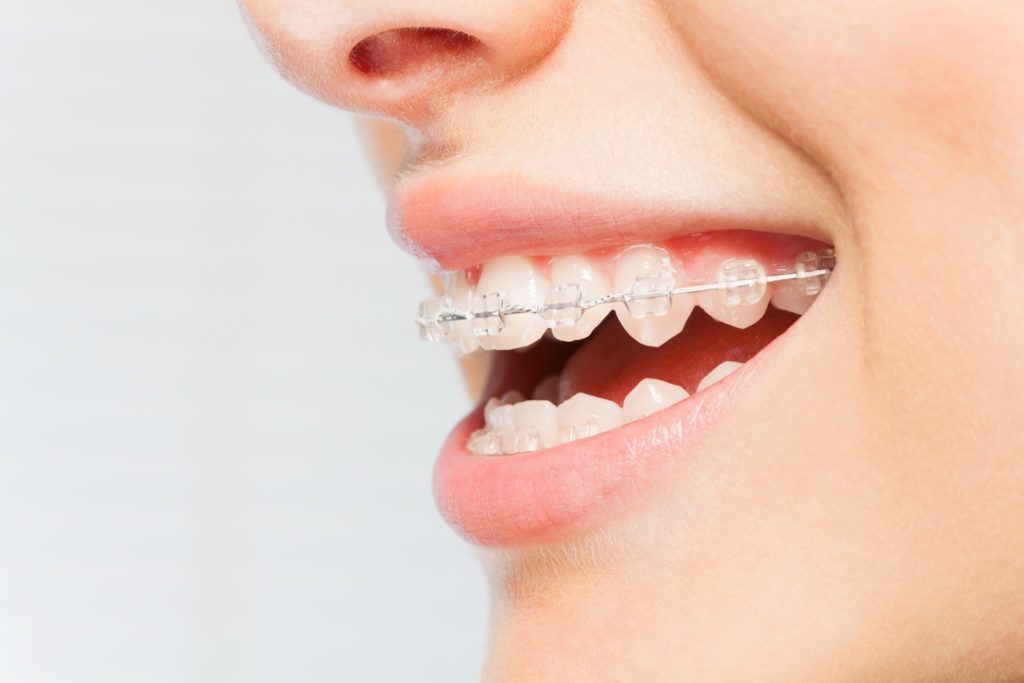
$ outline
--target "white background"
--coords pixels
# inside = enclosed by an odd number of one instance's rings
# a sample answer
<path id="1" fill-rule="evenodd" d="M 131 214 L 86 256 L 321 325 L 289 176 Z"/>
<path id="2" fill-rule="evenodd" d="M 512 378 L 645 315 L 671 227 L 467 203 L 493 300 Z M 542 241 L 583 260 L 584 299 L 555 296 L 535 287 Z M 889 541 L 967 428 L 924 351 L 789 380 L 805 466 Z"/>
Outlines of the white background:
<path id="1" fill-rule="evenodd" d="M 384 232 L 382 197 L 370 177 L 348 117 L 293 91 L 261 60 L 230 0 L 178 0 L 161 4 L 127 0 L 0 0 L 0 681 L 124 681 L 474 681 L 486 633 L 485 584 L 473 553 L 440 521 L 430 497 L 430 473 L 437 446 L 468 404 L 447 351 L 418 342 L 411 322 L 417 302 L 428 288 L 416 263 L 392 245 Z"/>

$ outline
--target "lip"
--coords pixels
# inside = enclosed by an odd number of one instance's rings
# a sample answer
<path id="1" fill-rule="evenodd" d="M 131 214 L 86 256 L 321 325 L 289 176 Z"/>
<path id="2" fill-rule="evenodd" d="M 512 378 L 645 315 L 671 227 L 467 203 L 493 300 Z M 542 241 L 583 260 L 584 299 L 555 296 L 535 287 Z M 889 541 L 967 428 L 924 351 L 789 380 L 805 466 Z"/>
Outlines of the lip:
<path id="1" fill-rule="evenodd" d="M 464 176 L 448 169 L 424 177 L 410 176 L 393 187 L 388 205 L 388 228 L 393 238 L 401 247 L 437 270 L 454 270 L 474 267 L 494 258 L 510 254 L 546 256 L 583 252 L 638 243 L 657 242 L 694 233 L 736 230 L 803 236 L 828 243 L 829 237 L 817 224 L 774 219 L 770 217 L 723 212 L 721 207 L 707 207 L 688 202 L 683 205 L 552 189 L 514 175 Z"/>
<path id="2" fill-rule="evenodd" d="M 480 403 L 449 435 L 436 462 L 433 485 L 436 503 L 446 521 L 470 541 L 488 547 L 523 547 L 586 532 L 651 490 L 674 466 L 700 456 L 701 442 L 713 432 L 728 428 L 733 408 L 751 396 L 766 391 L 765 380 L 778 354 L 805 334 L 816 305 L 784 333 L 772 341 L 726 379 L 658 413 L 595 436 L 537 452 L 507 456 L 483 456 L 469 452 L 465 446 L 471 433 L 482 426 L 484 401 L 511 388 L 509 378 L 495 377 Z M 511 176 L 465 179 L 456 174 L 439 172 L 420 180 L 416 175 L 393 188 L 389 209 L 389 228 L 399 245 L 442 271 L 470 268 L 502 255 L 558 255 L 641 242 L 657 242 L 699 232 L 742 230 L 802 236 L 828 242 L 828 237 L 818 225 L 765 221 L 755 216 L 718 214 L 690 206 L 666 206 L 553 191 Z"/>
<path id="3" fill-rule="evenodd" d="M 434 470 L 434 497 L 446 522 L 469 540 L 482 546 L 506 548 L 529 546 L 587 532 L 638 499 L 671 474 L 672 468 L 700 456 L 702 442 L 714 431 L 729 430 L 732 410 L 748 397 L 770 390 L 765 384 L 776 359 L 810 329 L 815 306 L 726 379 L 662 411 L 595 436 L 537 452 L 508 456 L 482 456 L 464 448 L 470 434 L 483 425 L 483 402 L 454 429 L 443 446 Z M 502 385 L 487 392 L 487 396 L 500 395 L 508 385 Z"/>

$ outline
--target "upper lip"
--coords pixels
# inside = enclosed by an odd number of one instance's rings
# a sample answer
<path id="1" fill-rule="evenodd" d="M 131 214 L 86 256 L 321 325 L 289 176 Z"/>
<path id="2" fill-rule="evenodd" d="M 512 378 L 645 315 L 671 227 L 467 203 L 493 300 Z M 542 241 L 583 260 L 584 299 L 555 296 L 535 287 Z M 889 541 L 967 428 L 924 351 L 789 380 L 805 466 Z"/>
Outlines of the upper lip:
<path id="1" fill-rule="evenodd" d="M 692 233 L 726 230 L 752 230 L 806 236 L 828 242 L 828 235 L 816 224 L 765 220 L 764 216 L 730 213 L 720 207 L 704 207 L 697 205 L 676 206 L 619 196 L 602 196 L 564 189 L 556 190 L 511 174 L 495 173 L 487 177 L 461 178 L 457 174 L 432 172 L 424 176 L 409 176 L 393 188 L 388 207 L 388 227 L 397 243 L 435 270 L 455 270 L 474 267 L 503 255 L 558 255 L 645 242 L 655 242 Z"/>

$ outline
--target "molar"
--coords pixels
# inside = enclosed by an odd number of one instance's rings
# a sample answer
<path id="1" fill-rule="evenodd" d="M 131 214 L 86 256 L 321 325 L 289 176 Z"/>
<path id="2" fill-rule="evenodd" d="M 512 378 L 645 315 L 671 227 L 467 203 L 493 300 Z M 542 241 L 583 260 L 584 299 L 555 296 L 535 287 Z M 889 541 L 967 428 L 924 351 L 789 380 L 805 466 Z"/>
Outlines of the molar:
<path id="1" fill-rule="evenodd" d="M 698 302 L 703 310 L 716 320 L 741 329 L 749 327 L 760 320 L 768 307 L 767 285 L 763 281 L 766 275 L 764 267 L 754 259 L 744 258 L 733 258 L 725 261 L 719 266 L 714 278 L 724 289 L 702 292 L 698 296 Z M 730 284 L 749 280 L 759 280 L 758 284 L 742 285 Z"/>
<path id="2" fill-rule="evenodd" d="M 483 266 L 473 302 L 474 318 L 472 322 L 482 348 L 489 350 L 508 350 L 529 345 L 541 338 L 548 327 L 539 315 L 531 313 L 501 316 L 494 315 L 496 306 L 520 305 L 527 307 L 539 307 L 548 289 L 548 281 L 527 258 L 520 256 L 506 256 L 491 261 Z M 477 315 L 483 311 L 493 314 L 487 316 Z"/>
<path id="3" fill-rule="evenodd" d="M 666 250 L 648 245 L 628 248 L 619 255 L 615 275 L 615 290 L 635 297 L 615 306 L 616 313 L 624 329 L 637 341 L 648 346 L 658 347 L 682 331 L 694 305 L 693 295 L 669 296 L 669 292 L 685 279 L 682 269 Z"/>
<path id="4" fill-rule="evenodd" d="M 742 366 L 742 363 L 734 361 L 724 361 L 707 374 L 700 382 L 697 389 L 698 392 L 703 390 L 724 379 Z"/>
<path id="5" fill-rule="evenodd" d="M 804 314 L 817 297 L 805 293 L 800 286 L 792 281 L 775 283 L 770 301 L 775 308 L 800 315 Z"/>
<path id="6" fill-rule="evenodd" d="M 557 417 L 560 440 L 563 443 L 590 436 L 619 427 L 623 422 L 623 409 L 615 402 L 582 393 L 578 393 L 557 407 Z"/>
<path id="7" fill-rule="evenodd" d="M 625 397 L 623 404 L 623 422 L 629 422 L 640 419 L 659 411 L 687 398 L 689 394 L 682 387 L 657 379 L 647 378 L 638 383 L 634 389 Z"/>
<path id="8" fill-rule="evenodd" d="M 578 288 L 577 294 L 583 300 L 595 300 L 610 293 L 610 288 L 606 279 L 589 259 L 579 254 L 552 258 L 549 272 L 552 288 L 551 293 L 556 295 L 560 292 L 569 292 L 575 284 Z M 583 312 L 577 323 L 555 325 L 552 330 L 552 335 L 557 339 L 563 341 L 576 341 L 587 337 L 601 323 L 611 310 L 611 304 L 595 306 Z M 570 314 L 563 318 L 570 321 L 575 317 Z"/>
<path id="9" fill-rule="evenodd" d="M 805 313 L 813 302 L 828 278 L 820 276 L 804 277 L 786 282 L 777 283 L 773 290 L 771 302 L 776 308 L 801 315 Z M 836 264 L 834 249 L 827 248 L 819 252 L 804 252 L 798 256 L 794 265 L 794 271 L 801 275 L 823 268 L 833 269 Z"/>

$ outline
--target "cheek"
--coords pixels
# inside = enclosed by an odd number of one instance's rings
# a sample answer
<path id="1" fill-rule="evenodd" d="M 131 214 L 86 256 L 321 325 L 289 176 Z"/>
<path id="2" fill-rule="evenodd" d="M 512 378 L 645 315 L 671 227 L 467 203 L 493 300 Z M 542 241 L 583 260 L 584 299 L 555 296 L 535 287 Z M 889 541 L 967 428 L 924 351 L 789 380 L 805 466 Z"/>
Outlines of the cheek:
<path id="1" fill-rule="evenodd" d="M 839 183 L 861 181 L 881 168 L 897 164 L 906 147 L 947 145 L 962 153 L 978 124 L 978 105 L 986 99 L 993 84 L 984 77 L 984 65 L 992 60 L 994 13 L 978 13 L 971 4 L 940 0 L 929 2 L 897 3 L 866 0 L 855 3 L 829 1 L 809 3 L 792 0 L 676 0 L 669 5 L 678 30 L 727 94 L 784 137 L 795 142 L 832 173 Z"/>

